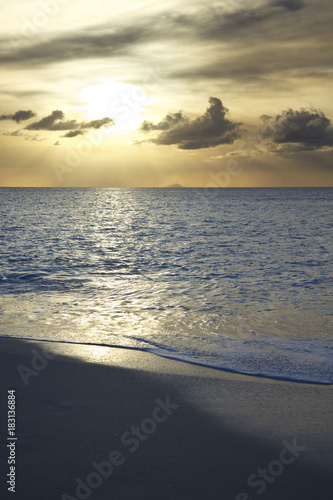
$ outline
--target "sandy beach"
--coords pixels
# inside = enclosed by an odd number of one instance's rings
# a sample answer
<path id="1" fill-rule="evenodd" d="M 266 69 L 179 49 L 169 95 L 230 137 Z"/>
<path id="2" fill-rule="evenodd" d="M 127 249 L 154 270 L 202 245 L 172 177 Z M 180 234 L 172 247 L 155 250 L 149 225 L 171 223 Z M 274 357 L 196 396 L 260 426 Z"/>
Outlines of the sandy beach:
<path id="1" fill-rule="evenodd" d="M 5 339 L 0 340 L 1 375 L 1 498 L 44 500 L 76 499 L 113 500 L 149 499 L 154 500 L 257 500 L 325 500 L 331 497 L 333 456 L 332 437 L 332 388 L 327 386 L 286 382 L 232 374 L 161 358 L 147 353 L 121 349 Z M 7 393 L 15 389 L 16 418 L 15 442 L 7 438 Z M 15 459 L 15 468 L 12 472 L 15 493 L 8 491 L 7 476 L 9 469 L 8 458 L 11 452 Z"/>

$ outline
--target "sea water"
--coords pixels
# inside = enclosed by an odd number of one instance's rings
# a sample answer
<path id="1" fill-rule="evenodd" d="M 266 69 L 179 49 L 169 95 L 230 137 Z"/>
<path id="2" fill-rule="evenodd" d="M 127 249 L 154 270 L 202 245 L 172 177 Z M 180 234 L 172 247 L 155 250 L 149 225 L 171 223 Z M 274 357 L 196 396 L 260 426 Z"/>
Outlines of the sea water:
<path id="1" fill-rule="evenodd" d="M 190 188 L 140 189 L 90 188 L 0 188 L 0 335 L 33 339 L 111 345 L 145 350 L 161 356 L 247 374 L 318 383 L 333 383 L 332 354 L 332 290 L 331 286 L 333 189 L 326 188 L 254 188 L 224 189 Z"/>

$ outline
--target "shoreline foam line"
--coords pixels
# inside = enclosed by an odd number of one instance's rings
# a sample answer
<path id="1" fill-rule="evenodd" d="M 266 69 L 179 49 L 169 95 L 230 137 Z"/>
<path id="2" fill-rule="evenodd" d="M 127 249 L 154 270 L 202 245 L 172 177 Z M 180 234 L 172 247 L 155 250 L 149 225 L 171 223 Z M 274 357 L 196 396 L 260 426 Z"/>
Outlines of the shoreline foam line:
<path id="1" fill-rule="evenodd" d="M 321 381 L 297 378 L 280 375 L 267 374 L 259 372 L 254 373 L 226 367 L 219 367 L 198 361 L 196 361 L 189 359 L 185 359 L 170 355 L 154 351 L 154 348 L 150 348 L 127 346 L 108 344 L 102 343 L 84 342 L 66 341 L 62 340 L 42 339 L 22 337 L 2 336 L 0 334 L 0 339 L 22 340 L 40 342 L 46 342 L 60 344 L 66 344 L 88 346 L 105 347 L 109 348 L 124 349 L 144 352 L 175 361 L 182 362 L 215 370 L 223 371 L 241 375 L 264 378 L 288 382 L 317 385 L 333 385 L 333 381 Z"/>

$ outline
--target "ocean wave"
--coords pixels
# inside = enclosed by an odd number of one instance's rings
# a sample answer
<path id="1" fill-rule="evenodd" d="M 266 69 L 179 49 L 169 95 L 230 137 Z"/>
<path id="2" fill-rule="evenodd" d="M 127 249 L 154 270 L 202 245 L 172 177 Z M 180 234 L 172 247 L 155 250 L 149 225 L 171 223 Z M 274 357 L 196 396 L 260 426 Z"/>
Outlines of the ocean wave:
<path id="1" fill-rule="evenodd" d="M 155 343 L 149 340 L 131 337 L 134 340 L 140 341 L 142 345 L 129 345 L 113 344 L 102 342 L 82 342 L 39 338 L 8 336 L 0 336 L 0 338 L 9 338 L 15 340 L 22 340 L 60 344 L 69 344 L 133 350 L 151 353 L 157 356 L 173 360 L 237 374 L 300 383 L 323 385 L 333 385 L 333 373 L 331 361 L 323 351 L 327 349 L 331 353 L 333 345 L 323 345 L 322 341 L 314 348 L 317 343 L 311 339 L 312 350 L 306 349 L 304 345 L 292 348 L 289 344 L 289 350 L 303 354 L 307 352 L 323 358 L 320 367 L 315 363 L 310 370 L 310 362 L 306 363 L 303 357 L 303 371 L 300 367 L 297 360 L 286 356 L 279 357 L 276 353 L 264 358 L 254 354 L 250 349 L 244 355 L 237 354 L 238 364 L 235 363 L 233 357 L 223 356 L 219 353 L 201 353 L 197 351 L 181 352 Z M 272 340 L 267 342 L 260 341 L 261 346 L 264 342 L 266 348 L 272 345 Z M 271 361 L 275 359 L 279 359 L 278 367 Z M 249 345 L 249 341 L 244 342 Z M 285 364 L 281 363 L 282 359 Z"/>
<path id="2" fill-rule="evenodd" d="M 17 294 L 46 291 L 57 291 L 75 289 L 83 287 L 86 283 L 91 283 L 91 279 L 82 277 L 64 276 L 54 276 L 45 272 L 32 272 L 30 273 L 10 273 L 6 275 L 0 275 L 0 294 Z"/>

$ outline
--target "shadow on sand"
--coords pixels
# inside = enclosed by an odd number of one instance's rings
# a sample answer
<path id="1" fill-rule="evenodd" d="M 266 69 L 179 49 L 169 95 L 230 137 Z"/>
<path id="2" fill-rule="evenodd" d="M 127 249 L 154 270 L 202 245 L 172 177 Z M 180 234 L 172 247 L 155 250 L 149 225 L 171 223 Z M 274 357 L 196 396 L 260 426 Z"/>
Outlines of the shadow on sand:
<path id="1" fill-rule="evenodd" d="M 233 425 L 220 408 L 218 415 L 200 408 L 184 395 L 184 387 L 198 383 L 201 370 L 196 368 L 198 377 L 185 375 L 161 373 L 83 362 L 58 354 L 38 376 L 33 375 L 25 387 L 16 367 L 20 364 L 31 367 L 31 348 L 40 351 L 40 344 L 14 339 L 15 344 L 23 354 L 17 354 L 0 352 L 2 375 L 2 399 L 6 399 L 7 390 L 15 387 L 17 402 L 17 475 L 15 496 L 5 490 L 1 497 L 19 500 L 57 500 L 68 498 L 103 500 L 283 500 L 326 500 L 331 497 L 332 481 L 329 471 L 305 459 L 307 452 L 302 453 L 281 472 L 278 465 L 272 466 L 277 475 L 269 481 L 253 477 L 256 487 L 247 485 L 248 477 L 278 458 L 284 445 L 266 436 L 256 437 Z M 232 398 L 241 384 L 230 379 L 217 380 L 210 395 L 214 400 L 214 395 Z M 104 464 L 103 477 L 93 464 L 108 461 L 112 450 L 120 452 L 112 455 L 114 462 L 113 471 Z M 1 430 L 6 429 L 7 409 L 2 400 L 1 406 Z M 3 480 L 7 469 L 7 450 L 2 447 L 1 454 Z M 90 486 L 77 488 L 76 478 L 80 478 L 86 486 L 89 474 Z M 243 410 L 245 416 L 248 410 L 245 402 Z M 291 435 L 286 427 L 286 440 Z M 7 439 L 3 432 L 2 444 Z"/>

